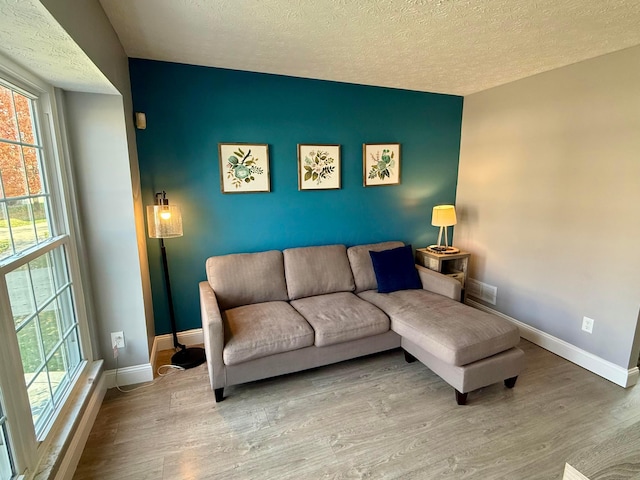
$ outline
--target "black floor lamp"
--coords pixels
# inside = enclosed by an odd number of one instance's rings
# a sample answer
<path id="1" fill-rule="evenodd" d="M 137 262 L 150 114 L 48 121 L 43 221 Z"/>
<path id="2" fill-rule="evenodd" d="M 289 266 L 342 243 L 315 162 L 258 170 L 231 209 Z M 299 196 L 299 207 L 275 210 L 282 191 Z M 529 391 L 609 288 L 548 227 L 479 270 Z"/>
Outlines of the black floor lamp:
<path id="1" fill-rule="evenodd" d="M 170 205 L 166 196 L 166 192 L 163 191 L 155 194 L 155 205 L 147 206 L 148 233 L 150 238 L 160 238 L 160 241 L 164 276 L 174 345 L 176 352 L 171 359 L 172 364 L 186 369 L 193 368 L 205 362 L 205 352 L 203 348 L 186 346 L 178 342 L 176 322 L 171 290 L 166 251 L 163 239 L 183 236 L 182 220 L 179 207 L 175 205 Z"/>

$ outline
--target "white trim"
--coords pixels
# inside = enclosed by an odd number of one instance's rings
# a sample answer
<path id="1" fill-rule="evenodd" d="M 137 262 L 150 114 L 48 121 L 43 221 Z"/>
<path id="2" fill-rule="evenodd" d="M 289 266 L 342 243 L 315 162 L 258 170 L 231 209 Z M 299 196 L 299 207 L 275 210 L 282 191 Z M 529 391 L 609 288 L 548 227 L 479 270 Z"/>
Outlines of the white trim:
<path id="1" fill-rule="evenodd" d="M 97 381 L 97 384 L 88 402 L 79 424 L 66 450 L 57 473 L 54 480 L 64 480 L 71 479 L 74 474 L 95 421 L 103 401 L 106 391 L 105 373 L 103 371 Z"/>
<path id="2" fill-rule="evenodd" d="M 5 259 L 0 262 L 0 275 L 6 275 L 45 254 L 54 250 L 59 247 L 68 243 L 69 236 L 65 234 L 48 238 L 37 245 L 37 249 L 29 249 L 26 253 L 22 253 L 16 258 L 10 258 Z M 58 289 L 57 294 L 58 293 L 72 283 L 68 282 Z"/>
<path id="3" fill-rule="evenodd" d="M 516 319 L 470 299 L 466 299 L 465 303 L 475 308 L 501 317 L 509 321 L 518 327 L 523 338 L 588 370 L 618 385 L 626 388 L 636 384 L 640 375 L 638 367 L 626 369 L 549 334 L 524 323 Z"/>
<path id="4" fill-rule="evenodd" d="M 155 365 L 157 353 L 162 350 L 168 350 L 173 348 L 173 334 L 164 334 L 155 337 L 153 343 L 150 360 L 152 365 Z M 204 343 L 203 330 L 199 328 L 185 331 L 178 332 L 178 342 L 187 346 L 199 345 Z"/>
<path id="5" fill-rule="evenodd" d="M 153 381 L 153 368 L 151 363 L 146 363 L 117 369 L 117 378 L 118 386 L 125 386 L 129 385 L 149 382 Z M 105 376 L 106 388 L 112 388 L 116 387 L 116 369 L 105 371 Z"/>

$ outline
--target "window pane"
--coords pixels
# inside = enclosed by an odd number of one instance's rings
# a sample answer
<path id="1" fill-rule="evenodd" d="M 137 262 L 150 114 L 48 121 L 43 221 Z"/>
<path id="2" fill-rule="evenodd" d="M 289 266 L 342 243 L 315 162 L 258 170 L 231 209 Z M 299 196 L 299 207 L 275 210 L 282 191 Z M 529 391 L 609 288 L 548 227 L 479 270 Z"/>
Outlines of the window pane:
<path id="1" fill-rule="evenodd" d="M 31 199 L 33 213 L 37 237 L 37 242 L 40 243 L 47 239 L 51 236 L 46 208 L 45 197 L 36 197 Z"/>
<path id="2" fill-rule="evenodd" d="M 68 379 L 66 361 L 65 348 L 64 343 L 56 352 L 54 356 L 47 362 L 47 367 L 49 378 L 49 380 L 53 394 L 58 402 L 60 395 L 68 385 Z"/>
<path id="3" fill-rule="evenodd" d="M 37 434 L 46 426 L 52 413 L 64 396 L 67 388 L 71 386 L 71 380 L 82 360 L 81 349 L 78 340 L 78 326 L 73 305 L 71 285 L 69 281 L 65 251 L 63 246 L 59 246 L 9 273 L 5 277 L 9 294 L 23 368 Z"/>
<path id="4" fill-rule="evenodd" d="M 53 278 L 53 274 L 49 252 L 28 263 L 37 307 L 39 310 L 54 296 L 55 290 Z"/>
<path id="5" fill-rule="evenodd" d="M 0 261 L 14 254 L 19 254 L 51 237 L 51 230 L 49 222 L 48 199 L 43 169 L 42 149 L 35 124 L 35 118 L 33 114 L 33 100 L 0 85 L 0 201 L 6 198 L 7 202 L 0 202 Z M 25 145 L 9 143 L 3 139 L 29 144 Z"/>
<path id="6" fill-rule="evenodd" d="M 38 373 L 44 362 L 44 357 L 41 348 L 35 319 L 32 319 L 29 323 L 20 330 L 17 334 L 26 383 L 29 384 L 33 379 L 34 375 Z"/>
<path id="7" fill-rule="evenodd" d="M 67 364 L 70 372 L 74 372 L 80 363 L 82 359 L 80 354 L 80 350 L 79 346 L 77 329 L 74 329 L 66 339 L 65 341 L 67 357 Z"/>
<path id="8" fill-rule="evenodd" d="M 13 97 L 15 106 L 19 132 L 20 136 L 20 141 L 29 144 L 37 144 L 36 139 L 32 108 L 32 101 L 26 97 L 14 91 Z"/>
<path id="9" fill-rule="evenodd" d="M 16 369 L 22 368 L 37 438 L 41 440 L 46 427 L 59 409 L 83 362 L 78 321 L 75 315 L 74 288 L 67 264 L 68 233 L 64 223 L 52 225 L 52 220 L 65 217 L 65 210 L 54 211 L 47 187 L 49 182 L 64 184 L 62 177 L 47 177 L 47 173 L 56 174 L 61 170 L 45 168 L 57 158 L 47 158 L 49 152 L 42 144 L 41 129 L 48 126 L 38 122 L 38 105 L 41 100 L 23 94 L 0 78 L 0 86 L 0 259 L 12 314 L 0 319 L 9 328 L 13 322 L 16 334 L 18 345 L 19 358 L 11 358 L 11 366 Z M 3 437 L 6 433 L 0 410 L 0 480 L 11 474 L 14 467 L 3 455 Z M 62 246 L 55 247 L 51 240 L 53 234 L 59 235 Z M 19 256 L 29 251 L 29 263 L 18 267 L 25 259 Z M 65 201 L 55 203 L 63 206 Z"/>
<path id="10" fill-rule="evenodd" d="M 0 85 L 0 139 L 6 139 L 14 141 L 18 141 L 18 132 L 12 91 L 4 86 Z"/>
<path id="11" fill-rule="evenodd" d="M 60 289 L 69 283 L 69 277 L 67 269 L 67 265 L 64 256 L 64 251 L 62 248 L 58 248 L 51 252 L 50 253 L 52 261 L 54 277 L 56 289 Z"/>
<path id="12" fill-rule="evenodd" d="M 38 425 L 41 418 L 46 419 L 48 415 L 48 411 L 51 410 L 51 391 L 49 385 L 49 379 L 46 371 L 43 371 L 35 377 L 35 378 L 28 389 L 28 395 L 29 397 L 34 425 Z"/>
<path id="13" fill-rule="evenodd" d="M 11 237 L 5 203 L 0 201 L 0 261 L 12 255 L 13 253 L 13 248 L 11 242 Z"/>
<path id="14" fill-rule="evenodd" d="M 7 201 L 7 208 L 14 245 L 16 255 L 37 244 L 37 239 L 35 231 L 35 224 L 32 213 L 31 200 L 26 199 L 22 200 Z"/>
<path id="15" fill-rule="evenodd" d="M 58 296 L 59 318 L 61 319 L 62 329 L 63 335 L 72 327 L 76 324 L 74 311 L 71 299 L 71 292 L 69 286 Z"/>
<path id="16" fill-rule="evenodd" d="M 60 327 L 56 313 L 55 306 L 58 303 L 55 301 L 47 306 L 47 308 L 38 315 L 39 319 L 45 357 L 49 356 L 56 345 L 62 338 Z"/>
<path id="17" fill-rule="evenodd" d="M 2 179 L 4 194 L 7 198 L 14 197 L 22 197 L 28 195 L 27 176 L 22 154 L 22 149 L 19 145 L 11 144 L 0 141 L 0 172 Z"/>
<path id="18" fill-rule="evenodd" d="M 40 150 L 32 147 L 22 147 L 23 157 L 29 194 L 34 195 L 40 194 L 44 192 L 40 171 L 41 171 L 40 164 Z"/>
<path id="19" fill-rule="evenodd" d="M 31 275 L 28 265 L 24 265 L 6 275 L 6 279 L 15 326 L 17 327 L 28 317 L 35 315 L 36 311 L 35 302 L 31 285 Z"/>

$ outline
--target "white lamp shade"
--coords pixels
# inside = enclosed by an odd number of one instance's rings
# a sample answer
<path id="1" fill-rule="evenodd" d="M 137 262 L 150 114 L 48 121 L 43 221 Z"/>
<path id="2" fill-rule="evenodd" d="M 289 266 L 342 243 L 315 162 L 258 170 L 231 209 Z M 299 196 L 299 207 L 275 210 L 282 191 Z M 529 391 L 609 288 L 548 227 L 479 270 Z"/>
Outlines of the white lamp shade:
<path id="1" fill-rule="evenodd" d="M 183 235 L 182 219 L 179 207 L 176 205 L 149 205 L 147 209 L 148 236 L 152 238 L 167 238 L 178 237 Z"/>
<path id="2" fill-rule="evenodd" d="M 441 205 L 433 207 L 432 218 L 432 226 L 445 227 L 455 225 L 457 222 L 455 207 L 452 205 Z"/>

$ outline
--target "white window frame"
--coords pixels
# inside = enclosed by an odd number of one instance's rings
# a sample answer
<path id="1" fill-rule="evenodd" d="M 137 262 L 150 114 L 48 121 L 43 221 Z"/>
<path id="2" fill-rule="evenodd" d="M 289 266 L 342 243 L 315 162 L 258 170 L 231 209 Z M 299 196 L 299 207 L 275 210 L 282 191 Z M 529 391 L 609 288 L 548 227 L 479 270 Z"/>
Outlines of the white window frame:
<path id="1" fill-rule="evenodd" d="M 2 455 L 4 456 L 4 452 L 8 453 L 8 463 L 13 475 L 14 469 L 13 452 L 11 451 L 10 444 L 8 441 L 8 434 L 7 429 L 5 425 L 6 421 L 6 417 L 3 411 L 3 401 L 1 393 L 0 396 L 0 450 L 3 451 Z"/>
<path id="2" fill-rule="evenodd" d="M 43 154 L 43 169 L 50 197 L 51 239 L 47 241 L 48 245 L 65 246 L 68 272 L 72 283 L 72 297 L 78 328 L 78 336 L 83 360 L 77 371 L 74 384 L 66 392 L 60 408 L 40 435 L 36 436 L 23 372 L 19 361 L 20 353 L 13 321 L 0 321 L 0 338 L 4 339 L 0 351 L 0 399 L 3 405 L 12 456 L 17 474 L 32 475 L 49 447 L 54 436 L 69 420 L 65 414 L 69 409 L 69 400 L 82 387 L 84 378 L 94 358 L 87 312 L 91 310 L 90 300 L 83 290 L 86 281 L 80 261 L 82 254 L 78 223 L 78 209 L 64 126 L 64 118 L 58 104 L 59 99 L 53 87 L 45 83 L 13 62 L 0 55 L 0 77 L 29 96 L 37 98 L 34 111 L 42 140 Z M 28 253 L 18 259 L 0 266 L 0 316 L 5 319 L 13 319 L 4 273 L 7 265 L 23 264 L 44 253 L 40 251 L 35 254 Z"/>

